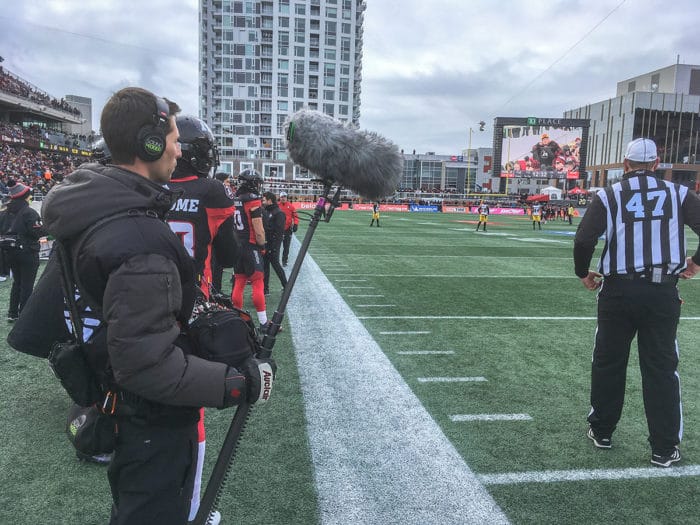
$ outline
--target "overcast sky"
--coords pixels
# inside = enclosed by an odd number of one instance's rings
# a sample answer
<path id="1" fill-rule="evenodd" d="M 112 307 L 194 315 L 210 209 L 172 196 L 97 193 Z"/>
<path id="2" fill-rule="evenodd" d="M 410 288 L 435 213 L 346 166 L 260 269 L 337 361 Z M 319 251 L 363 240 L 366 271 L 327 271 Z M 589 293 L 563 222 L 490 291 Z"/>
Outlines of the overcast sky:
<path id="1" fill-rule="evenodd" d="M 562 117 L 563 111 L 616 96 L 616 82 L 677 63 L 700 64 L 700 1 L 690 0 L 367 0 L 364 32 L 361 128 L 384 134 L 407 152 L 457 154 L 467 147 L 472 127 L 472 147 L 491 146 L 493 118 L 500 116 Z M 70 94 L 93 98 L 94 128 L 99 126 L 99 111 L 111 93 L 126 85 L 139 85 L 178 102 L 185 113 L 198 114 L 198 1 L 192 0 L 25 0 L 9 3 L 0 12 L 0 52 L 6 68 L 57 98 Z M 485 132 L 477 131 L 480 120 L 487 122 Z"/>

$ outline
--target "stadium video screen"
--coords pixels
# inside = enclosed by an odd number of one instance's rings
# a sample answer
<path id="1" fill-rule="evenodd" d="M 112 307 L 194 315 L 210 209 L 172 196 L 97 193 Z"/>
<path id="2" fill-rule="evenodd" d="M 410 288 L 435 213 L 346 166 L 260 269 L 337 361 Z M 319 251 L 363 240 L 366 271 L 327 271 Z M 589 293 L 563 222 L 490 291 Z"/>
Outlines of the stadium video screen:
<path id="1" fill-rule="evenodd" d="M 586 157 L 589 123 L 588 119 L 513 118 L 512 118 L 495 118 L 494 139 L 493 177 L 574 180 L 585 178 Z"/>

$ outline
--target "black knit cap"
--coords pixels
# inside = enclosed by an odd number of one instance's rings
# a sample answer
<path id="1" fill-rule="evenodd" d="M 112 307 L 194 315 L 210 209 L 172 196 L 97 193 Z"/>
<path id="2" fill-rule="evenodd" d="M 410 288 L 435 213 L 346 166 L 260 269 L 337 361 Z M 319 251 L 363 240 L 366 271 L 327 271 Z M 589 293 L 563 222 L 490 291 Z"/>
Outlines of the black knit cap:
<path id="1" fill-rule="evenodd" d="M 30 187 L 18 182 L 13 180 L 9 180 L 7 185 L 9 192 L 9 197 L 12 199 L 17 199 L 25 197 L 30 190 Z"/>

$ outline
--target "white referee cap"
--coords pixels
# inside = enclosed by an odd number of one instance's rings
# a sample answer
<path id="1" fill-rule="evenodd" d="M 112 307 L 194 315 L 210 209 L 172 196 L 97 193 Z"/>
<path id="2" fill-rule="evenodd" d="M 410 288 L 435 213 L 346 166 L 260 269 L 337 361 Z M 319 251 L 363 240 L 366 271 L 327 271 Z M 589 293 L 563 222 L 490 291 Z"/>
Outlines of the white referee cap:
<path id="1" fill-rule="evenodd" d="M 632 141 L 628 144 L 625 156 L 625 159 L 637 162 L 651 162 L 657 160 L 657 149 L 655 144 L 652 140 L 644 138 L 639 138 Z"/>

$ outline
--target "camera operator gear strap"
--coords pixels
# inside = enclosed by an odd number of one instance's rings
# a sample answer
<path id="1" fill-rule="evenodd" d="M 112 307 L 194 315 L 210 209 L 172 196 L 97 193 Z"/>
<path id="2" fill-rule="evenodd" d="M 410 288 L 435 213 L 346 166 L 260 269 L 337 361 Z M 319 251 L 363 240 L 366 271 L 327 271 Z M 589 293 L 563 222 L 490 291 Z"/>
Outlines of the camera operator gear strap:
<path id="1" fill-rule="evenodd" d="M 84 342 L 83 333 L 83 329 L 78 306 L 75 299 L 75 290 L 76 286 L 69 257 L 67 256 L 65 247 L 61 241 L 55 240 L 54 245 L 56 251 L 60 269 L 61 281 L 64 296 L 68 309 L 68 313 L 72 328 L 72 335 L 76 342 L 82 345 Z"/>

